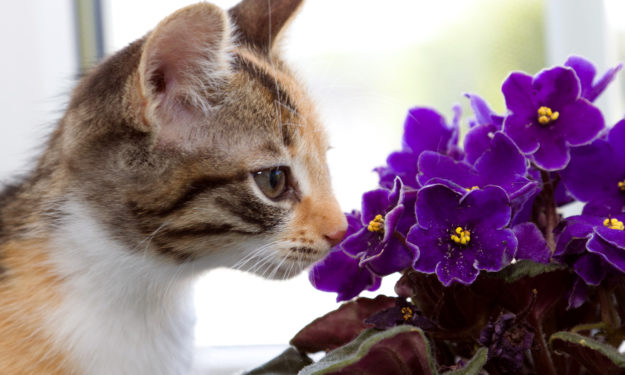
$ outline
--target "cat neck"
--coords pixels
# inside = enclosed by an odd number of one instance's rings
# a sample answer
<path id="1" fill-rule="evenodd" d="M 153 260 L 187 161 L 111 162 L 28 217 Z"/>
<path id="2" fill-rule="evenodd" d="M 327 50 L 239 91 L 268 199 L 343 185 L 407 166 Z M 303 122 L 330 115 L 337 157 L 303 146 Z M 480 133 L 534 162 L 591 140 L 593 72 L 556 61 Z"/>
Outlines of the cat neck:
<path id="1" fill-rule="evenodd" d="M 188 374 L 192 358 L 194 317 L 191 299 L 193 272 L 190 265 L 179 265 L 161 262 L 138 249 L 128 249 L 109 235 L 84 205 L 74 201 L 64 204 L 64 219 L 52 235 L 50 257 L 53 269 L 62 277 L 62 301 L 58 309 L 47 317 L 47 325 L 58 344 L 70 353 L 70 361 L 78 365 L 81 373 L 98 374 Z"/>

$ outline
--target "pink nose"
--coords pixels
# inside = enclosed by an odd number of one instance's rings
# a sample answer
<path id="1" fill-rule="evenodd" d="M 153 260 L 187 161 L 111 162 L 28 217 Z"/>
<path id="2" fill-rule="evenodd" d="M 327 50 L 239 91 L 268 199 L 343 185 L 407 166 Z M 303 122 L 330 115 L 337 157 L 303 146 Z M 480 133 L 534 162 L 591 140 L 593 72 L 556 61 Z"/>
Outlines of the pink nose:
<path id="1" fill-rule="evenodd" d="M 331 245 L 333 247 L 339 244 L 345 236 L 346 232 L 347 231 L 343 229 L 329 234 L 325 234 L 324 237 Z"/>

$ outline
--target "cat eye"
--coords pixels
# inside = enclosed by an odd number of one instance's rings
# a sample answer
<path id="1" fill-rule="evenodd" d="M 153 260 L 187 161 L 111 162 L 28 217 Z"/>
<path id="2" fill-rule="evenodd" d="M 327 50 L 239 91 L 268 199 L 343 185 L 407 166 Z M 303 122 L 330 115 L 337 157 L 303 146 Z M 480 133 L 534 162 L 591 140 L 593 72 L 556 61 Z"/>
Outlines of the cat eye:
<path id="1" fill-rule="evenodd" d="M 269 198 L 273 200 L 279 199 L 286 191 L 288 187 L 288 167 L 276 167 L 274 168 L 266 169 L 255 172 L 253 172 L 253 176 L 256 183 L 263 193 Z"/>

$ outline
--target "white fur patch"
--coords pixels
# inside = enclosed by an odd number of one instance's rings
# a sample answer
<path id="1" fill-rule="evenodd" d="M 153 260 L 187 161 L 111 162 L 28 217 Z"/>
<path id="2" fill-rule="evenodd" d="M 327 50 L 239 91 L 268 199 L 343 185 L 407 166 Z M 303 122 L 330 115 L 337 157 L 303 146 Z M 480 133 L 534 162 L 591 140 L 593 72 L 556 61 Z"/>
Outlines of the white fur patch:
<path id="1" fill-rule="evenodd" d="M 91 375 L 106 374 L 127 375 L 189 374 L 192 361 L 194 314 L 191 299 L 193 271 L 190 265 L 181 266 L 160 261 L 155 257 L 128 249 L 110 237 L 84 205 L 74 202 L 64 208 L 68 215 L 66 221 L 54 235 L 51 256 L 54 268 L 64 279 L 63 301 L 60 308 L 47 316 L 47 327 L 59 348 L 69 353 L 69 360 L 79 367 L 77 372 Z"/>

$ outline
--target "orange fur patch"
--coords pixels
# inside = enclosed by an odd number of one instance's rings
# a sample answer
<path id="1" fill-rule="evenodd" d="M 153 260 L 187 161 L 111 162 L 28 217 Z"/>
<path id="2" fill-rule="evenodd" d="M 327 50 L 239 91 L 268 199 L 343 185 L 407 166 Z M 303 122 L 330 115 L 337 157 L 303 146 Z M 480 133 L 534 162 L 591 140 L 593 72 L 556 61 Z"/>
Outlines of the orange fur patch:
<path id="1" fill-rule="evenodd" d="M 1 259 L 5 272 L 0 280 L 0 374 L 73 374 L 64 356 L 53 348 L 50 338 L 43 328 L 43 321 L 46 314 L 59 303 L 60 297 L 55 291 L 60 282 L 59 278 L 55 276 L 47 261 L 45 242 L 34 240 L 9 242 L 0 248 Z"/>

